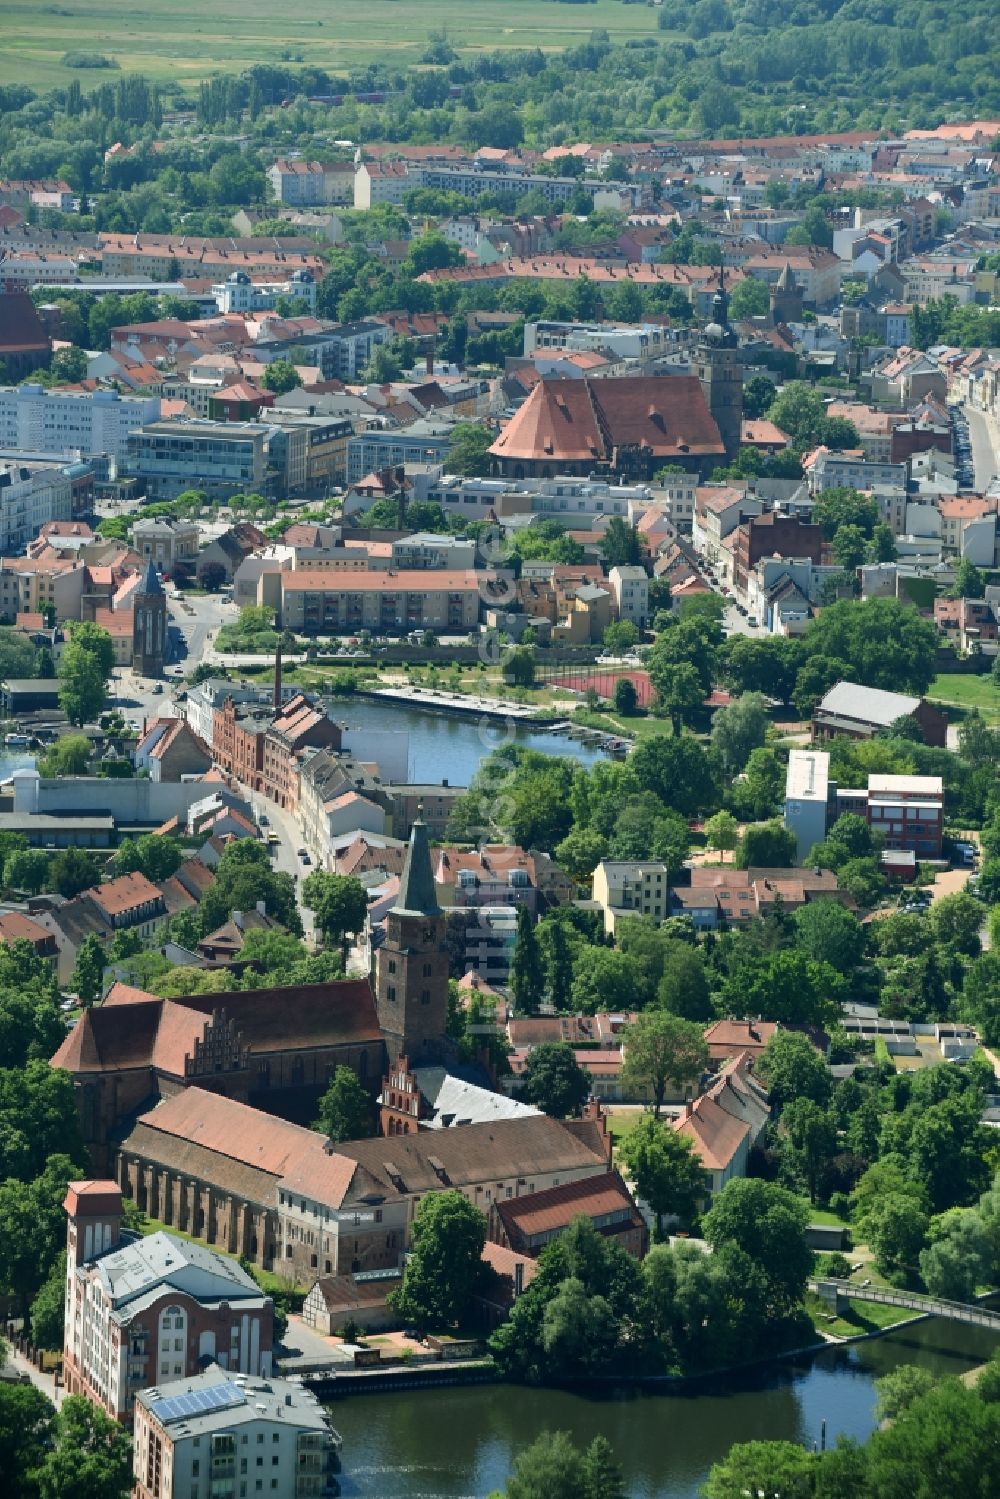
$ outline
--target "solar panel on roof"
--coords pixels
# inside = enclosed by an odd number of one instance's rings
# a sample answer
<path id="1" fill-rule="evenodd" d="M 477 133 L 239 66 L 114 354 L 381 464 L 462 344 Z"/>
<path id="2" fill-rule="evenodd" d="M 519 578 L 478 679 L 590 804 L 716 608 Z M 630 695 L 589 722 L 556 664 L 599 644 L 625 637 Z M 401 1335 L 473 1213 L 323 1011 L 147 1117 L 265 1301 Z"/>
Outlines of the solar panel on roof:
<path id="1" fill-rule="evenodd" d="M 247 1396 L 234 1384 L 225 1382 L 208 1388 L 186 1391 L 181 1394 L 160 1399 L 150 1404 L 150 1412 L 157 1421 L 166 1422 L 245 1404 Z"/>

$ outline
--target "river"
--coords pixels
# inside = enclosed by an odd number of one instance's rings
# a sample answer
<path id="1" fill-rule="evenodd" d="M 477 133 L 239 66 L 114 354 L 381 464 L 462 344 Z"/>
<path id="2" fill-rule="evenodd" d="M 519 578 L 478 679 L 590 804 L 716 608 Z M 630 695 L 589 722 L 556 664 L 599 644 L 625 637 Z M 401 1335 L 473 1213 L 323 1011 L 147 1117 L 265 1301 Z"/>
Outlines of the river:
<path id="1" fill-rule="evenodd" d="M 962 1373 L 988 1358 L 998 1339 L 989 1331 L 934 1319 L 902 1328 L 884 1337 L 770 1365 L 739 1375 L 700 1382 L 680 1391 L 653 1394 L 619 1393 L 603 1398 L 507 1385 L 449 1388 L 419 1392 L 348 1397 L 331 1405 L 331 1419 L 344 1438 L 342 1489 L 345 1499 L 479 1499 L 502 1487 L 518 1453 L 544 1430 L 567 1430 L 582 1445 L 601 1432 L 612 1442 L 632 1499 L 693 1499 L 712 1465 L 735 1442 L 777 1438 L 818 1445 L 824 1418 L 829 1446 L 839 1434 L 864 1440 L 874 1428 L 874 1379 L 901 1363 L 914 1362 L 936 1374 Z"/>
<path id="2" fill-rule="evenodd" d="M 567 736 L 556 736 L 520 725 L 508 727 L 505 723 L 482 723 L 478 718 L 439 714 L 396 704 L 357 699 L 330 702 L 330 713 L 338 722 L 367 731 L 407 731 L 409 735 L 409 779 L 415 783 L 439 783 L 446 777 L 452 786 L 467 786 L 479 765 L 495 749 L 511 741 L 523 747 L 573 758 L 588 766 L 602 757 L 601 752 Z"/>

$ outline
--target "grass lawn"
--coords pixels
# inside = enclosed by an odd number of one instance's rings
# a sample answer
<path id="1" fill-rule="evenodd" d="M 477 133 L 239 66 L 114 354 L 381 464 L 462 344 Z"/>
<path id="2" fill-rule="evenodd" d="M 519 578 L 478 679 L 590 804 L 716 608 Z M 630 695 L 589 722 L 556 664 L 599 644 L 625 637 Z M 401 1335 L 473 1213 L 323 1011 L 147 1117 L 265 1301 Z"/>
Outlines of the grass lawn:
<path id="1" fill-rule="evenodd" d="M 115 70 L 69 70 L 61 62 L 67 51 L 97 52 L 116 61 L 123 73 L 138 72 L 170 84 L 191 87 L 218 72 L 235 74 L 254 64 L 305 63 L 330 70 L 343 70 L 375 60 L 416 64 L 432 30 L 444 30 L 456 50 L 469 56 L 492 49 L 520 46 L 557 50 L 585 43 L 594 27 L 606 28 L 614 42 L 657 35 L 657 11 L 645 5 L 623 6 L 619 0 L 598 0 L 583 7 L 541 0 L 469 0 L 460 9 L 453 0 L 370 0 L 364 7 L 331 6 L 328 0 L 303 0 L 289 11 L 266 0 L 218 0 L 209 8 L 185 0 L 65 0 L 12 0 L 3 7 L 4 46 L 0 51 L 0 83 L 20 82 L 41 90 L 64 86 L 75 77 L 86 91 L 121 75 Z"/>
<path id="2" fill-rule="evenodd" d="M 831 1226 L 849 1229 L 850 1225 L 846 1219 L 831 1210 L 812 1205 L 806 1202 L 809 1214 L 809 1222 L 818 1225 Z"/>
<path id="3" fill-rule="evenodd" d="M 620 1145 L 624 1138 L 634 1127 L 637 1122 L 642 1118 L 645 1111 L 638 1109 L 628 1111 L 609 1109 L 606 1113 L 608 1128 L 616 1147 Z"/>
<path id="4" fill-rule="evenodd" d="M 304 1294 L 310 1288 L 292 1283 L 271 1271 L 254 1266 L 254 1277 L 265 1292 L 270 1295 L 292 1293 L 296 1292 Z M 206 1245 L 204 1241 L 171 1225 L 149 1218 L 142 1226 L 141 1231 L 144 1237 L 161 1231 L 195 1244 L 200 1244 L 226 1256 L 238 1260 L 238 1256 L 229 1254 L 213 1245 Z"/>
<path id="5" fill-rule="evenodd" d="M 946 673 L 935 677 L 927 694 L 930 700 L 969 710 L 978 709 L 989 721 L 1000 721 L 1000 691 L 989 674 L 981 675 Z"/>
<path id="6" fill-rule="evenodd" d="M 839 1337 L 850 1337 L 882 1330 L 897 1323 L 910 1320 L 921 1314 L 902 1308 L 879 1303 L 852 1300 L 846 1313 L 833 1317 L 826 1302 L 812 1293 L 807 1293 L 804 1301 L 805 1309 L 818 1333 L 829 1334 Z"/>

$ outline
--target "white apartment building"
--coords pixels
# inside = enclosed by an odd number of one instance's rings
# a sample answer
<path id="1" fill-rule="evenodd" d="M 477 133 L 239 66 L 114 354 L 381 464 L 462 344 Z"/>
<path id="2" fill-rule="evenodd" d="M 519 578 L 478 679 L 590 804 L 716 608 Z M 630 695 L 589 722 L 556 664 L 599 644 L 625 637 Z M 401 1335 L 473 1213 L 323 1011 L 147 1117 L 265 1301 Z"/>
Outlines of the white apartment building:
<path id="1" fill-rule="evenodd" d="M 71 481 L 66 473 L 53 469 L 51 465 L 37 466 L 15 463 L 0 463 L 0 553 L 7 555 L 21 553 L 47 521 L 72 519 Z"/>
<path id="2" fill-rule="evenodd" d="M 619 618 L 644 629 L 649 615 L 648 589 L 648 577 L 644 569 L 637 565 L 620 565 L 610 568 L 609 577 L 616 604 Z"/>
<path id="3" fill-rule="evenodd" d="M 100 390 L 90 393 L 74 393 L 45 389 L 39 385 L 29 383 L 16 387 L 0 387 L 0 448 L 26 450 L 35 453 L 73 456 L 106 455 L 117 464 L 126 458 L 129 434 L 159 419 L 161 401 L 155 396 L 122 395 L 112 390 Z"/>
<path id="4" fill-rule="evenodd" d="M 355 168 L 353 161 L 331 162 L 279 159 L 264 173 L 279 204 L 299 207 L 335 204 L 346 206 L 353 203 Z"/>
<path id="5" fill-rule="evenodd" d="M 243 270 L 232 272 L 226 281 L 212 285 L 212 293 L 221 314 L 251 314 L 275 309 L 281 297 L 301 299 L 307 303 L 309 312 L 314 313 L 316 306 L 316 283 L 311 271 L 295 270 L 288 279 L 255 281 Z"/>
<path id="6" fill-rule="evenodd" d="M 136 1401 L 134 1437 L 134 1499 L 246 1499 L 261 1494 L 286 1499 L 318 1499 L 340 1491 L 331 1476 L 339 1470 L 340 1439 L 315 1395 L 299 1382 L 234 1375 L 214 1364 L 201 1373 L 144 1391 Z"/>

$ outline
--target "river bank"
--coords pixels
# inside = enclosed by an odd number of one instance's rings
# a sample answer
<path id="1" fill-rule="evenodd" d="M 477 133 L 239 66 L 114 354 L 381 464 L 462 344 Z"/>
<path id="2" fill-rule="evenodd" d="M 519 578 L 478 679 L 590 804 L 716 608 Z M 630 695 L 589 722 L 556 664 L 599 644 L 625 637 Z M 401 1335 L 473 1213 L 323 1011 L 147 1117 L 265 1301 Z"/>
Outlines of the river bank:
<path id="1" fill-rule="evenodd" d="M 550 1390 L 498 1383 L 359 1395 L 336 1403 L 335 1423 L 344 1438 L 344 1499 L 479 1499 L 503 1485 L 518 1453 L 545 1430 L 564 1430 L 584 1445 L 599 1432 L 611 1441 L 624 1471 L 630 1499 L 692 1499 L 711 1467 L 733 1443 L 768 1438 L 796 1441 L 808 1447 L 820 1443 L 824 1420 L 831 1445 L 839 1434 L 863 1441 L 875 1428 L 875 1379 L 902 1363 L 918 1363 L 936 1375 L 963 1374 L 987 1361 L 999 1339 L 986 1331 L 921 1317 L 882 1335 L 787 1355 L 757 1366 L 659 1388 L 613 1385 L 598 1389 Z"/>

